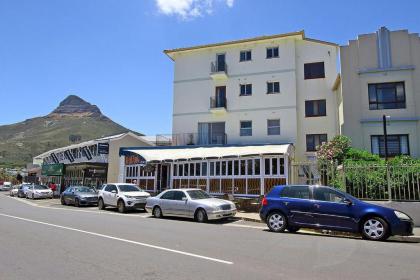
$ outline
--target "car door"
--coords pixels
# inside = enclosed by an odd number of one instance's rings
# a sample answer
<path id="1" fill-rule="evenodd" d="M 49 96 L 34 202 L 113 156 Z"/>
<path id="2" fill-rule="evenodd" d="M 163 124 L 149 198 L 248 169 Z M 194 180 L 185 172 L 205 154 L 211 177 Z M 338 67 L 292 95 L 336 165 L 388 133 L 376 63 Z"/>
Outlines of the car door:
<path id="1" fill-rule="evenodd" d="M 71 196 L 70 198 L 72 191 L 73 193 L 73 188 L 71 187 L 67 189 L 63 192 L 63 196 L 66 203 L 74 203 L 71 200 Z"/>
<path id="2" fill-rule="evenodd" d="M 33 188 L 35 187 L 33 186 L 32 186 L 28 188 L 26 192 L 26 196 L 28 197 L 32 197 L 31 196 L 34 191 Z"/>
<path id="3" fill-rule="evenodd" d="M 171 201 L 171 210 L 173 214 L 174 215 L 183 217 L 186 216 L 188 204 L 187 206 L 187 197 L 184 191 L 174 191 L 174 199 L 175 200 Z"/>
<path id="4" fill-rule="evenodd" d="M 164 215 L 172 215 L 172 208 L 174 199 L 175 191 L 166 191 L 160 198 L 160 206 L 162 211 Z"/>
<path id="5" fill-rule="evenodd" d="M 357 224 L 354 218 L 353 209 L 352 205 L 345 200 L 345 196 L 331 188 L 319 186 L 313 187 L 314 209 L 313 211 L 317 222 L 321 227 L 326 228 L 340 230 L 352 230 L 357 229 Z"/>
<path id="6" fill-rule="evenodd" d="M 313 225 L 316 223 L 315 218 L 312 212 L 313 208 L 313 203 L 311 200 L 311 191 L 309 186 L 305 185 L 294 185 L 284 187 L 280 195 L 282 199 L 281 200 L 289 211 L 288 215 L 289 223 L 292 225 L 304 226 L 305 225 Z"/>
<path id="7" fill-rule="evenodd" d="M 109 195 L 112 188 L 112 186 L 111 185 L 107 185 L 103 188 L 102 193 L 102 198 L 104 202 L 106 205 L 110 205 L 110 195 Z"/>
<path id="8" fill-rule="evenodd" d="M 117 206 L 118 196 L 118 190 L 116 186 L 114 185 L 109 185 L 110 187 L 110 191 L 108 192 L 109 202 L 108 204 L 112 206 Z"/>

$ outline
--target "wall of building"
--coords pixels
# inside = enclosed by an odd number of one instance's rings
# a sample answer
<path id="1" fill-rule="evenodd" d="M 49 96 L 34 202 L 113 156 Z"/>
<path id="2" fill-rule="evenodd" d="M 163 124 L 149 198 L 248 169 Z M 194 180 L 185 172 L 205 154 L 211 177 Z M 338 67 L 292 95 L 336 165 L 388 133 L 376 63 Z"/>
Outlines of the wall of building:
<path id="1" fill-rule="evenodd" d="M 336 63 L 338 47 L 305 40 L 296 36 L 265 41 L 251 42 L 241 44 L 202 49 L 181 53 L 175 56 L 173 127 L 173 134 L 198 133 L 198 122 L 225 122 L 225 130 L 228 144 L 286 143 L 290 142 L 296 144 L 296 157 L 306 159 L 306 133 L 327 133 L 329 139 L 338 133 L 337 116 L 335 107 L 336 101 L 332 87 L 337 75 Z M 210 75 L 210 63 L 216 61 L 216 53 L 226 53 L 226 62 L 228 66 L 228 81 L 214 82 Z M 215 96 L 215 87 L 219 85 L 226 85 L 227 112 L 218 114 L 210 112 L 210 97 Z M 305 100 L 327 99 L 327 117 L 305 118 Z M 326 74 L 326 79 L 304 80 L 304 63 L 324 61 Z M 280 119 L 280 135 L 272 136 L 267 135 L 267 119 Z M 252 136 L 240 136 L 240 120 L 252 120 Z M 266 94 L 267 81 L 280 81 L 280 94 Z M 266 59 L 266 47 L 279 46 L 279 58 Z M 240 96 L 240 84 L 252 83 L 252 96 Z M 239 62 L 240 50 L 252 50 L 252 61 Z"/>
<path id="2" fill-rule="evenodd" d="M 360 35 L 357 40 L 351 40 L 348 45 L 341 47 L 342 96 L 343 100 L 343 116 L 340 122 L 343 134 L 351 137 L 353 146 L 371 151 L 371 144 L 370 135 L 383 135 L 382 118 L 384 114 L 390 116 L 390 122 L 388 129 L 388 134 L 409 134 L 410 154 L 415 157 L 420 157 L 420 69 L 420 39 L 417 34 L 409 34 L 407 30 L 390 31 L 391 67 L 379 67 L 377 45 L 377 37 L 376 33 Z M 404 82 L 405 86 L 406 109 L 369 110 L 368 83 L 384 83 L 386 82 Z"/>
<path id="3" fill-rule="evenodd" d="M 144 141 L 132 135 L 128 134 L 123 137 L 118 139 L 114 139 L 110 141 L 109 146 L 108 165 L 107 182 L 111 183 L 112 182 L 118 182 L 119 179 L 120 165 L 119 149 L 122 147 L 132 147 L 153 146 L 148 142 Z"/>
<path id="4" fill-rule="evenodd" d="M 305 159 L 309 157 L 315 157 L 315 152 L 306 152 L 306 134 L 327 134 L 327 139 L 330 140 L 339 133 L 338 124 L 338 119 L 336 106 L 337 102 L 335 93 L 332 89 L 337 75 L 337 64 L 338 48 L 331 46 L 308 41 L 297 41 L 296 54 L 297 107 L 298 139 L 296 144 L 297 148 L 297 155 L 298 159 Z M 305 117 L 305 100 L 318 100 L 321 99 L 326 99 L 326 116 L 318 117 Z M 314 79 L 304 80 L 304 63 L 320 62 L 324 60 L 325 74 L 325 79 Z"/>

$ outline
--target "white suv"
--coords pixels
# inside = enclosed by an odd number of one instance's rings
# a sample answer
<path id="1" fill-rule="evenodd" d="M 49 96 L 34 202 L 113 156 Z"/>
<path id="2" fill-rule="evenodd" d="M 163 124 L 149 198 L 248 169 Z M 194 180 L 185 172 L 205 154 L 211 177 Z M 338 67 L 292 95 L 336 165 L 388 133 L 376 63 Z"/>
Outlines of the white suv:
<path id="1" fill-rule="evenodd" d="M 136 209 L 140 208 L 145 209 L 146 199 L 151 196 L 149 193 L 142 190 L 134 184 L 122 183 L 112 183 L 104 185 L 98 194 L 98 208 L 101 210 L 105 209 L 106 206 L 111 206 L 118 207 L 118 212 L 123 213 L 130 209 Z"/>

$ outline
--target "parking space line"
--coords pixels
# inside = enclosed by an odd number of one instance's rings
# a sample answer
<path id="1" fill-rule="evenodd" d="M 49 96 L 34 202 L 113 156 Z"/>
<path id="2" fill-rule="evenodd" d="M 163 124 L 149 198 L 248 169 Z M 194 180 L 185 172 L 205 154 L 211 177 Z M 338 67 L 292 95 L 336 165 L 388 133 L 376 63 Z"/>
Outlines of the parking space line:
<path id="1" fill-rule="evenodd" d="M 15 216 L 0 213 L 0 216 L 28 222 L 57 228 L 86 234 L 99 237 L 118 241 L 137 245 L 154 249 L 187 256 L 205 260 L 224 264 L 231 265 L 233 264 L 233 262 L 224 260 L 191 253 L 184 251 L 176 250 L 168 248 L 150 244 L 135 241 L 116 237 L 102 234 L 83 230 L 75 228 L 58 225 L 44 222 Z"/>
<path id="2" fill-rule="evenodd" d="M 98 214 L 111 215 L 115 215 L 127 217 L 142 218 L 146 218 L 150 216 L 150 214 L 146 213 L 140 214 L 142 215 L 131 214 L 111 213 L 113 212 L 102 211 L 96 210 L 98 211 L 92 210 L 74 209 L 61 207 L 53 206 L 49 206 L 35 203 L 35 202 L 28 201 L 28 200 L 15 197 L 5 196 L 25 204 L 36 207 L 40 208 L 51 209 L 68 211 L 81 212 Z"/>

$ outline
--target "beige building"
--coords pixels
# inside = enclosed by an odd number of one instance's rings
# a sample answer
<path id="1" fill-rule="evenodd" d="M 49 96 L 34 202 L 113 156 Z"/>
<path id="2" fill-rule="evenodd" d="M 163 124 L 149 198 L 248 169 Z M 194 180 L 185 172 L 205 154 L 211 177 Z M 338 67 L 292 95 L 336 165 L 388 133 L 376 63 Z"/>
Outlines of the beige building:
<path id="1" fill-rule="evenodd" d="M 387 129 L 388 135 L 388 152 L 391 156 L 401 154 L 408 154 L 414 157 L 420 157 L 420 39 L 417 33 L 410 33 L 406 30 L 391 31 L 383 26 L 375 33 L 361 35 L 355 40 L 350 40 L 348 45 L 341 47 L 341 74 L 342 82 L 341 86 L 342 98 L 339 102 L 340 127 L 341 133 L 350 137 L 354 147 L 361 148 L 383 156 L 385 154 L 382 115 L 389 116 Z"/>

